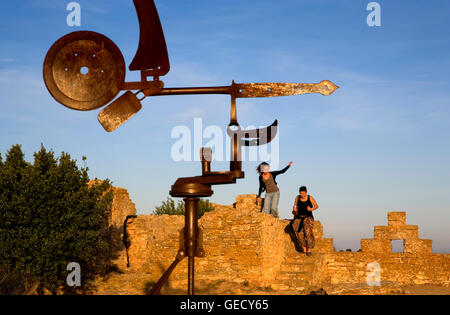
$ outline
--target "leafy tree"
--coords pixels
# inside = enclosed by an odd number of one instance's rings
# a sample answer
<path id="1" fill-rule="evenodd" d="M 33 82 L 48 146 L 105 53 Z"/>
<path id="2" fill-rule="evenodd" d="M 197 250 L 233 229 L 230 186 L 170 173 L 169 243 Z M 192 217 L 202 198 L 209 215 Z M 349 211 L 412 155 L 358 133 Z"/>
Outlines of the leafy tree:
<path id="1" fill-rule="evenodd" d="M 106 216 L 111 207 L 112 193 L 109 180 L 89 185 L 88 168 L 78 168 L 75 160 L 71 159 L 69 154 L 63 152 L 59 158 L 55 158 L 54 153 L 45 149 L 42 144 L 40 151 L 34 154 L 34 164 L 25 161 L 20 145 L 15 145 L 7 152 L 5 161 L 0 160 L 0 293 L 22 293 L 30 290 L 31 286 L 40 294 L 46 289 L 54 293 L 65 284 L 68 273 L 66 269 L 69 262 L 79 262 L 82 272 L 82 281 L 89 279 L 104 266 L 104 254 L 108 249 L 107 241 Z"/>
<path id="2" fill-rule="evenodd" d="M 153 214 L 158 215 L 165 215 L 163 214 L 172 215 L 185 215 L 185 207 L 184 202 L 180 200 L 175 204 L 175 200 L 170 197 L 168 197 L 166 201 L 163 201 L 161 206 L 157 207 L 153 213 Z M 199 199 L 198 214 L 198 218 L 200 218 L 206 213 L 214 210 L 214 208 L 209 202 L 209 200 Z"/>
<path id="3" fill-rule="evenodd" d="M 184 202 L 180 200 L 175 205 L 175 200 L 169 197 L 168 197 L 166 201 L 162 201 L 162 205 L 158 207 L 158 205 L 156 208 L 153 213 L 153 214 L 158 215 L 165 215 L 163 214 L 170 215 L 184 215 L 185 211 L 184 206 Z"/>

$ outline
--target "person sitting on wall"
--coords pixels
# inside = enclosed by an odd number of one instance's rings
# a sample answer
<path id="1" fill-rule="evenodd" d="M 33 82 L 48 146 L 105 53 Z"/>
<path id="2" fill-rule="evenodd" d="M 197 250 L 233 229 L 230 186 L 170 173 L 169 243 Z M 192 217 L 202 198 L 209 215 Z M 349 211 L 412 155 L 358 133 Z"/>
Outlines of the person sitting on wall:
<path id="1" fill-rule="evenodd" d="M 266 191 L 263 209 L 262 212 L 268 214 L 272 214 L 275 218 L 279 218 L 278 207 L 279 200 L 280 196 L 280 192 L 276 180 L 277 176 L 284 173 L 292 166 L 293 162 L 291 162 L 283 170 L 270 172 L 270 166 L 267 162 L 262 162 L 257 168 L 257 172 L 260 174 L 259 179 L 259 183 L 258 202 L 262 201 L 261 200 L 261 192 Z"/>
<path id="2" fill-rule="evenodd" d="M 318 205 L 314 198 L 307 194 L 307 188 L 303 185 L 299 190 L 300 195 L 296 197 L 293 209 L 294 219 L 292 223 L 292 226 L 299 242 L 307 256 L 311 256 L 311 250 L 315 245 L 315 241 L 313 233 L 314 221 L 313 213 L 312 212 L 318 209 Z"/>

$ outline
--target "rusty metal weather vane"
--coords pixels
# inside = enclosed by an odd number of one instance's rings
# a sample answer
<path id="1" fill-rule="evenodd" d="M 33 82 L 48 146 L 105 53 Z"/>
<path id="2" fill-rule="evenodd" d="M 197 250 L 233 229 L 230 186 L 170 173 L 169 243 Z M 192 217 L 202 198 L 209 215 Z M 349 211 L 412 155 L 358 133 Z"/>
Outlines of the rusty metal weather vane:
<path id="1" fill-rule="evenodd" d="M 178 88 L 166 88 L 160 78 L 169 72 L 170 64 L 164 34 L 154 0 L 133 0 L 137 13 L 140 29 L 140 38 L 137 52 L 129 67 L 129 71 L 141 71 L 141 82 L 125 82 L 125 60 L 119 48 L 108 38 L 101 34 L 89 31 L 79 31 L 71 33 L 57 40 L 49 50 L 44 61 L 43 74 L 46 87 L 55 100 L 71 109 L 82 111 L 96 110 L 114 101 L 99 113 L 98 120 L 106 131 L 110 132 L 114 131 L 134 115 L 142 108 L 141 101 L 147 97 L 198 94 L 226 94 L 231 96 L 231 115 L 227 133 L 231 140 L 231 159 L 229 171 L 217 172 L 211 171 L 212 152 L 211 148 L 201 148 L 202 176 L 177 179 L 170 192 L 171 196 L 184 198 L 185 206 L 185 226 L 180 235 L 180 248 L 174 261 L 151 290 L 151 294 L 158 294 L 179 262 L 188 257 L 188 294 L 194 294 L 194 265 L 195 257 L 204 257 L 202 231 L 198 226 L 197 214 L 199 198 L 213 196 L 211 187 L 215 185 L 234 184 L 237 180 L 245 177 L 242 167 L 241 152 L 242 146 L 260 146 L 270 142 L 276 137 L 278 124 L 277 119 L 270 127 L 253 130 L 242 130 L 237 119 L 236 98 L 272 97 L 318 93 L 327 96 L 333 93 L 339 87 L 330 81 L 326 80 L 316 84 L 302 83 L 259 83 L 237 84 L 233 81 L 230 86 Z M 114 100 L 121 90 L 126 92 Z"/>

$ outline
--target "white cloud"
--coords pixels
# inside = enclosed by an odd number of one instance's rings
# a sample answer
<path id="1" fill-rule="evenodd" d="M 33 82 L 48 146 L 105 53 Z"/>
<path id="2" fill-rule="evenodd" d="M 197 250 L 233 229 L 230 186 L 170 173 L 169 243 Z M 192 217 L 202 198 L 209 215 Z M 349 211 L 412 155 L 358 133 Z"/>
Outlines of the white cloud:
<path id="1" fill-rule="evenodd" d="M 0 63 L 13 63 L 17 60 L 16 59 L 12 58 L 2 58 L 1 60 L 0 58 Z"/>
<path id="2" fill-rule="evenodd" d="M 34 72 L 34 70 L 23 68 L 18 68 L 16 69 L 0 69 L 0 84 L 1 82 L 0 90 L 3 96 L 7 96 L 10 101 L 14 101 L 14 96 L 19 97 L 26 95 L 38 96 L 44 96 L 43 89 L 45 89 L 44 81 L 41 75 Z"/>

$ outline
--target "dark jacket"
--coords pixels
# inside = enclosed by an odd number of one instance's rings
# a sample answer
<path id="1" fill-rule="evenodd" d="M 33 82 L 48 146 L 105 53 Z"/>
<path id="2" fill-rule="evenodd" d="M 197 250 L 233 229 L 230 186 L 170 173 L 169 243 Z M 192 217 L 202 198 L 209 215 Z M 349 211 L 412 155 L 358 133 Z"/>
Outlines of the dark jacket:
<path id="1" fill-rule="evenodd" d="M 276 175 L 277 176 L 286 172 L 290 167 L 289 165 L 283 169 L 279 171 L 276 171 L 270 172 L 276 185 L 277 185 L 276 179 Z M 259 188 L 258 197 L 260 197 L 262 192 L 264 192 L 266 189 L 265 184 L 262 177 L 262 173 L 259 177 Z"/>

